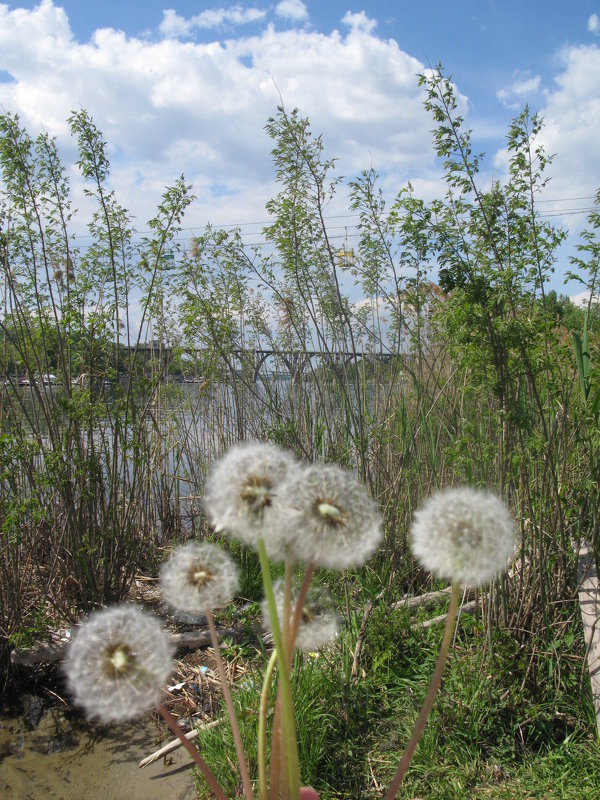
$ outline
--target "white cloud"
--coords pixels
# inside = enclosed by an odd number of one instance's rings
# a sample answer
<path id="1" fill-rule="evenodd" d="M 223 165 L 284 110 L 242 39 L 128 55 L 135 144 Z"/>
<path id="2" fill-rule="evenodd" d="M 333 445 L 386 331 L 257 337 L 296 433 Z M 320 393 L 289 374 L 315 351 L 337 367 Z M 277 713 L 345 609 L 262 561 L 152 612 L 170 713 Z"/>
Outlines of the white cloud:
<path id="1" fill-rule="evenodd" d="M 266 15 L 266 11 L 255 8 L 249 8 L 245 9 L 237 5 L 227 9 L 223 8 L 209 9 L 187 19 L 179 15 L 172 9 L 163 10 L 163 19 L 159 28 L 163 36 L 177 38 L 189 37 L 195 29 L 207 29 L 218 28 L 224 25 L 242 25 L 262 20 Z"/>
<path id="2" fill-rule="evenodd" d="M 349 27 L 353 29 L 360 30 L 368 34 L 373 32 L 377 25 L 376 21 L 367 17 L 367 15 L 362 11 L 355 13 L 347 11 L 342 20 L 342 22 Z"/>
<path id="3" fill-rule="evenodd" d="M 0 68 L 15 77 L 12 82 L 0 82 L 0 108 L 18 113 L 32 135 L 44 129 L 56 136 L 67 163 L 73 164 L 76 150 L 66 121 L 72 110 L 86 107 L 109 144 L 112 184 L 121 203 L 135 214 L 137 230 L 145 230 L 145 221 L 153 215 L 165 187 L 183 172 L 197 198 L 186 214 L 184 225 L 193 229 L 182 236 L 198 235 L 208 221 L 216 225 L 251 222 L 261 223 L 243 229 L 248 243 L 257 242 L 266 219 L 265 202 L 277 192 L 270 150 L 273 144 L 263 129 L 268 117 L 274 115 L 282 97 L 288 111 L 297 106 L 310 120 L 314 135 L 324 133 L 325 157 L 337 157 L 336 174 L 351 177 L 372 164 L 382 175 L 382 187 L 391 199 L 408 179 L 432 181 L 438 173 L 431 145 L 431 121 L 422 106 L 422 93 L 416 77 L 424 65 L 401 50 L 393 40 L 381 40 L 362 24 L 327 34 L 292 27 L 281 32 L 268 25 L 254 36 L 244 35 L 203 43 L 179 39 L 187 36 L 186 19 L 165 15 L 173 33 L 163 38 L 135 38 L 108 28 L 97 30 L 87 43 L 74 39 L 65 13 L 46 0 L 37 9 L 12 11 L 0 3 Z M 76 167 L 71 168 L 74 205 L 88 215 L 92 204 L 84 195 Z M 327 214 L 348 213 L 341 192 Z"/>
<path id="4" fill-rule="evenodd" d="M 548 153 L 557 154 L 550 170 L 552 179 L 547 190 L 548 197 L 567 198 L 592 197 L 600 184 L 598 169 L 600 162 L 600 140 L 597 133 L 600 127 L 600 49 L 597 45 L 570 47 L 561 54 L 563 69 L 555 78 L 555 87 L 545 92 L 545 106 L 540 109 L 545 124 L 540 137 Z M 565 218 L 571 228 L 581 227 L 585 222 L 585 215 L 572 215 Z M 590 206 L 591 202 L 573 201 L 562 207 Z"/>
<path id="5" fill-rule="evenodd" d="M 538 111 L 544 124 L 535 144 L 544 146 L 545 154 L 554 156 L 552 163 L 546 168 L 545 177 L 550 179 L 542 192 L 543 205 L 538 206 L 539 210 L 550 215 L 548 221 L 569 231 L 569 240 L 558 253 L 559 267 L 567 268 L 568 255 L 574 253 L 578 234 L 587 224 L 587 218 L 593 203 L 593 197 L 600 186 L 598 167 L 600 163 L 600 140 L 597 135 L 600 125 L 600 49 L 596 44 L 588 46 L 573 46 L 566 48 L 557 55 L 561 68 L 550 86 L 541 92 L 541 101 L 536 105 L 530 104 L 530 111 Z M 506 177 L 508 171 L 510 154 L 505 147 L 495 151 L 493 163 L 497 176 Z M 528 98 L 525 94 L 514 107 L 519 112 Z M 523 78 L 522 85 L 528 82 Z"/>
<path id="6" fill-rule="evenodd" d="M 589 17 L 587 27 L 588 31 L 596 35 L 600 35 L 600 19 L 597 14 L 594 13 Z"/>
<path id="7" fill-rule="evenodd" d="M 163 36 L 176 38 L 189 36 L 191 32 L 192 28 L 191 22 L 179 15 L 172 9 L 167 9 L 163 11 L 163 19 L 159 28 Z"/>
<path id="8" fill-rule="evenodd" d="M 525 77 L 520 80 L 515 81 L 512 87 L 512 92 L 520 96 L 525 96 L 538 90 L 540 82 L 540 76 L 537 75 L 532 77 Z"/>
<path id="9" fill-rule="evenodd" d="M 590 293 L 587 289 L 569 297 L 572 303 L 581 308 L 587 308 L 589 301 L 590 297 Z M 592 302 L 595 305 L 600 303 L 600 296 L 594 295 Z"/>
<path id="10" fill-rule="evenodd" d="M 309 18 L 307 7 L 302 0 L 282 0 L 275 6 L 275 12 L 278 16 L 295 21 L 303 21 Z"/>
<path id="11" fill-rule="evenodd" d="M 532 76 L 527 72 L 518 72 L 513 75 L 514 80 L 510 87 L 497 91 L 497 97 L 507 108 L 516 109 L 521 108 L 524 102 L 529 102 L 532 95 L 538 92 L 541 80 L 539 75 Z"/>
<path id="12" fill-rule="evenodd" d="M 238 44 L 241 53 L 251 56 L 256 70 L 262 72 L 268 81 L 275 80 L 287 107 L 297 106 L 310 117 L 314 131 L 324 131 L 329 151 L 344 159 L 343 169 L 359 169 L 368 165 L 372 158 L 377 168 L 414 164 L 420 155 L 425 161 L 430 151 L 429 121 L 423 109 L 416 74 L 424 68 L 418 61 L 400 50 L 395 42 L 381 40 L 354 28 L 344 38 L 335 31 L 328 36 L 296 30 L 277 32 L 270 28 L 261 35 Z M 319 93 L 314 91 L 315 84 L 319 86 Z"/>

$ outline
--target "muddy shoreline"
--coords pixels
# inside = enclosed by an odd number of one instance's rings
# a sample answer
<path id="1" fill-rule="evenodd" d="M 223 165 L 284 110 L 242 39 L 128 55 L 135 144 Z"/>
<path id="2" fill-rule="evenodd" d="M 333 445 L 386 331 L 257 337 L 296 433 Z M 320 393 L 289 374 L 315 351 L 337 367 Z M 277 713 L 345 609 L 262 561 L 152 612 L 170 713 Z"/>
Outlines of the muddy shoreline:
<path id="1" fill-rule="evenodd" d="M 120 800 L 193 800 L 196 796 L 193 786 L 190 758 L 182 749 L 142 769 L 138 768 L 138 763 L 172 738 L 160 728 L 150 714 L 132 724 L 109 727 L 90 723 L 77 712 L 58 703 L 40 708 L 40 697 L 23 695 L 23 711 L 19 714 L 7 711 L 0 716 L 0 795 L 15 800 L 32 800 L 51 798 L 59 800 Z"/>
<path id="2" fill-rule="evenodd" d="M 122 800 L 194 800 L 196 794 L 193 786 L 191 760 L 181 748 L 141 770 L 138 765 L 139 761 L 173 738 L 151 713 L 133 723 L 110 727 L 88 721 L 79 711 L 66 704 L 61 697 L 62 690 L 60 672 L 54 666 L 20 671 L 5 689 L 0 717 L 0 796 L 18 800 Z"/>
<path id="3" fill-rule="evenodd" d="M 13 651 L 9 676 L 0 700 L 0 797 L 28 800 L 55 798 L 70 800 L 192 800 L 197 796 L 193 787 L 191 760 L 182 747 L 141 770 L 137 764 L 174 738 L 156 713 L 149 712 L 145 717 L 130 724 L 107 727 L 87 720 L 80 710 L 70 705 L 60 664 L 67 643 L 59 636 L 59 642 L 40 643 L 26 651 Z M 171 680 L 164 702 L 186 731 L 196 723 L 206 723 L 219 716 L 221 692 L 209 636 L 200 624 L 205 618 L 170 620 L 173 643 L 177 648 Z M 225 667 L 232 682 L 244 676 L 247 668 L 235 660 Z M 236 640 L 239 634 L 237 627 L 219 629 L 221 635 Z M 194 630 L 178 631 L 181 623 L 196 626 Z M 150 591 L 144 585 L 145 595 Z"/>

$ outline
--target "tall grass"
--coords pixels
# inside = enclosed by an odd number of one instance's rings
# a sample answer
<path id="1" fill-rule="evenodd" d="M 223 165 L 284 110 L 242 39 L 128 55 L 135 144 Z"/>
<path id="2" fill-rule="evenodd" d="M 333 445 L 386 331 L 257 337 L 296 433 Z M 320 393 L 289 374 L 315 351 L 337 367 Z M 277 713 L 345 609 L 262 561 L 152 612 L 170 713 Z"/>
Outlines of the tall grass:
<path id="1" fill-rule="evenodd" d="M 165 366 L 142 368 L 139 347 L 142 331 L 134 333 L 129 328 L 130 298 L 138 292 L 146 319 L 152 312 L 160 282 L 161 255 L 190 199 L 182 181 L 164 194 L 157 216 L 148 224 L 155 235 L 142 244 L 149 254 L 137 271 L 133 269 L 134 252 L 128 218 L 109 188 L 105 144 L 90 118 L 82 111 L 69 121 L 80 150 L 79 167 L 89 187 L 86 191 L 96 206 L 89 224 L 91 245 L 84 249 L 74 247 L 70 229 L 73 219 L 66 169 L 61 165 L 54 141 L 43 135 L 33 141 L 14 116 L 4 115 L 0 120 L 2 181 L 2 287 L 0 405 L 0 656 L 5 668 L 10 644 L 35 619 L 57 616 L 69 619 L 79 609 L 124 596 L 138 568 L 152 568 L 158 543 L 178 533 L 179 504 L 170 468 L 170 444 L 164 428 L 157 426 L 154 411 Z"/>

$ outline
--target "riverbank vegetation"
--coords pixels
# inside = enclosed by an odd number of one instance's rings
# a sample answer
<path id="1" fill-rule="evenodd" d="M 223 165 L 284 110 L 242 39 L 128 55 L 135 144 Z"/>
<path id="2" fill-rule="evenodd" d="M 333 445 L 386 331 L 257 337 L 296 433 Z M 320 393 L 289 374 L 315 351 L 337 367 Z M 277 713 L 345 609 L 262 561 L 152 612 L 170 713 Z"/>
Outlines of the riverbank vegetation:
<path id="1" fill-rule="evenodd" d="M 507 130 L 507 178 L 490 183 L 480 177 L 484 157 L 475 154 L 450 82 L 437 70 L 421 79 L 447 187 L 443 197 L 426 203 L 408 186 L 387 202 L 371 169 L 345 184 L 301 113 L 282 109 L 267 123 L 279 191 L 268 205 L 267 245 L 248 249 L 239 230 L 208 229 L 189 246 L 181 244 L 181 223 L 194 195 L 182 176 L 166 190 L 145 234 L 137 234 L 111 188 L 106 142 L 84 110 L 69 119 L 92 212 L 85 247 L 70 235 L 74 217 L 67 170 L 49 136 L 32 139 L 12 114 L 0 116 L 2 310 L 0 318 L 0 659 L 8 678 L 11 647 L 28 643 L 56 619 L 73 622 L 82 612 L 125 596 L 137 572 L 155 574 L 172 543 L 210 536 L 201 501 L 207 467 L 233 443 L 251 438 L 276 442 L 306 461 L 334 461 L 355 472 L 374 496 L 384 517 L 384 543 L 365 569 L 335 576 L 322 572 L 346 619 L 335 649 L 297 663 L 295 675 L 306 777 L 327 797 L 374 797 L 395 767 L 388 750 L 400 751 L 428 681 L 438 630 L 422 628 L 392 603 L 439 586 L 412 559 L 406 532 L 415 509 L 434 488 L 464 483 L 487 487 L 506 499 L 519 524 L 519 547 L 510 570 L 480 596 L 479 613 L 460 622 L 446 685 L 401 797 L 593 797 L 600 780 L 577 596 L 577 555 L 584 540 L 599 550 L 600 400 L 595 353 L 599 320 L 593 301 L 600 255 L 600 191 L 571 269 L 591 295 L 585 310 L 546 290 L 564 234 L 540 215 L 536 202 L 551 159 L 537 142 L 543 122 L 526 108 Z M 328 232 L 327 213 L 345 192 L 360 229 L 351 257 Z M 243 553 L 243 598 L 258 601 L 257 567 L 251 554 Z M 229 754 L 221 733 L 209 732 L 202 743 L 226 771 Z M 202 376 L 202 383 L 185 390 L 166 381 L 170 374 Z"/>

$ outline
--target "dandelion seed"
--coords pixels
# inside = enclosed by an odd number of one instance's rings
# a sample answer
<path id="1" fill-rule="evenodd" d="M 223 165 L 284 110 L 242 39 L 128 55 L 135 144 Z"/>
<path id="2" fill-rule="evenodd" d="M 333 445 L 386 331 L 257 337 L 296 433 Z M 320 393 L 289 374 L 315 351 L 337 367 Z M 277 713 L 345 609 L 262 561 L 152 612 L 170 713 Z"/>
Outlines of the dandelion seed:
<path id="1" fill-rule="evenodd" d="M 381 540 L 381 519 L 374 502 L 363 485 L 348 472 L 335 465 L 314 465 L 306 469 L 285 483 L 280 489 L 292 511 L 295 534 L 289 545 L 294 556 L 298 559 L 335 569 L 341 569 L 362 564 L 371 556 Z M 284 520 L 279 524 L 286 524 Z"/>
<path id="2" fill-rule="evenodd" d="M 412 551 L 426 569 L 437 575 L 459 583 L 475 586 L 481 585 L 491 580 L 505 568 L 514 550 L 515 536 L 515 523 L 505 503 L 490 492 L 469 487 L 461 487 L 442 490 L 431 496 L 416 513 L 411 529 Z"/>
<path id="3" fill-rule="evenodd" d="M 190 542 L 186 545 L 176 549 L 169 560 L 162 567 L 160 576 L 162 592 L 166 601 L 175 608 L 186 611 L 202 611 L 221 607 L 229 603 L 238 590 L 238 579 L 236 567 L 231 558 L 221 548 L 209 543 Z"/>
<path id="4" fill-rule="evenodd" d="M 232 536 L 250 546 L 256 546 L 257 538 L 262 537 L 270 558 L 284 558 L 287 539 L 290 533 L 288 524 L 278 528 L 270 524 L 272 509 L 281 499 L 279 488 L 284 479 L 300 469 L 294 457 L 273 444 L 253 443 L 232 448 L 213 468 L 207 479 L 205 495 L 205 507 L 211 523 L 217 531 Z"/>
<path id="5" fill-rule="evenodd" d="M 77 704 L 83 706 L 88 716 L 97 718 L 106 723 L 125 721 L 139 716 L 159 702 L 161 691 L 171 673 L 173 649 L 165 632 L 155 618 L 133 605 L 121 605 L 94 612 L 77 631 L 69 647 L 68 659 L 64 666 L 69 688 Z"/>
<path id="6" fill-rule="evenodd" d="M 311 587 L 303 607 L 295 642 L 295 646 L 304 651 L 318 650 L 331 642 L 337 634 L 338 628 L 338 621 L 333 609 L 331 598 L 322 590 L 318 587 Z M 283 582 L 279 581 L 273 586 L 280 626 L 283 627 L 284 588 Z M 265 599 L 262 606 L 263 614 L 263 626 L 267 632 L 272 632 L 271 622 L 268 610 L 268 605 Z M 292 597 L 289 625 L 295 614 L 296 600 Z"/>

